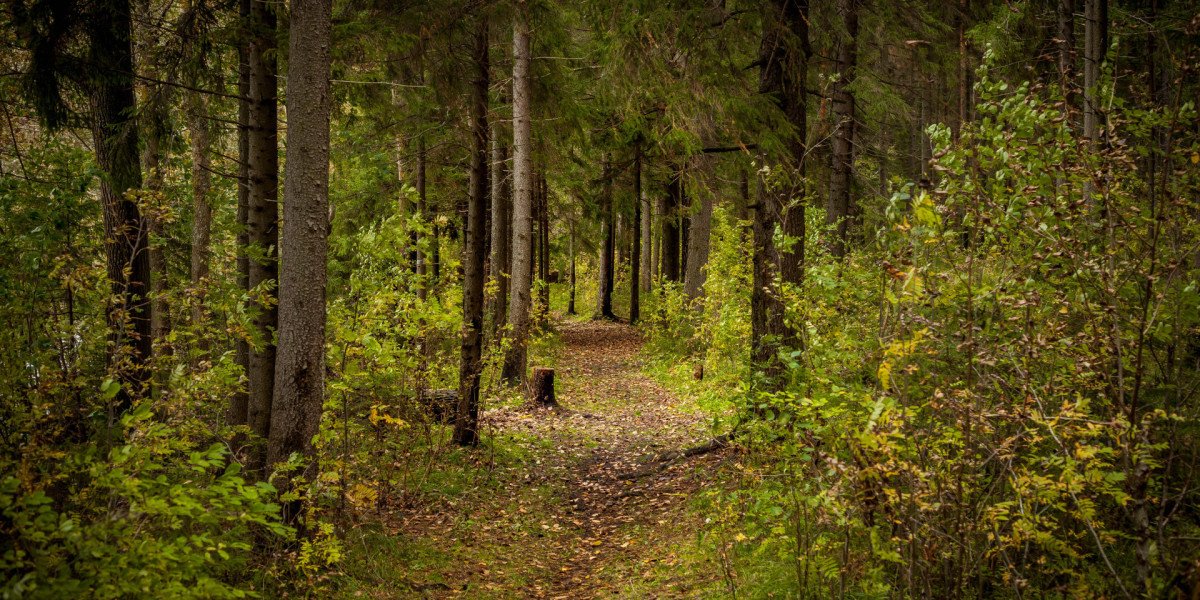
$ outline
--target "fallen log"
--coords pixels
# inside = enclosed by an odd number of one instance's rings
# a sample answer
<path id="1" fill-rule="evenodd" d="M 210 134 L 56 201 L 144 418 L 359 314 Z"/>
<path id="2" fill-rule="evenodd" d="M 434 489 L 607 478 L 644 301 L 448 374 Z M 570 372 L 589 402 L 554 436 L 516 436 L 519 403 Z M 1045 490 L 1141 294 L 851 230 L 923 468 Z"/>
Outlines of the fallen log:
<path id="1" fill-rule="evenodd" d="M 684 458 L 688 458 L 705 454 L 722 449 L 730 445 L 733 438 L 733 432 L 715 437 L 704 443 L 681 450 L 662 453 L 655 460 L 660 463 L 670 462 Z"/>
<path id="2" fill-rule="evenodd" d="M 422 391 L 419 396 L 419 404 L 426 412 L 432 422 L 443 424 L 451 424 L 455 421 L 459 395 L 459 391 L 455 389 L 435 389 Z"/>

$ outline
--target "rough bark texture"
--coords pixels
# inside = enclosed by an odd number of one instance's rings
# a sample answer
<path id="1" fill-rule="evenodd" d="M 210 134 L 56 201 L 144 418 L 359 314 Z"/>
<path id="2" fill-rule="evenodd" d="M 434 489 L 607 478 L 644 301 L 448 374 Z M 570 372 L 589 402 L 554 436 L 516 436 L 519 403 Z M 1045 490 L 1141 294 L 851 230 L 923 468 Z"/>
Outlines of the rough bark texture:
<path id="1" fill-rule="evenodd" d="M 569 279 L 568 302 L 567 315 L 576 315 L 575 299 L 576 295 L 576 260 L 575 237 L 574 222 L 569 223 Z"/>
<path id="2" fill-rule="evenodd" d="M 635 154 L 633 178 L 634 182 L 632 236 L 630 265 L 631 269 L 629 322 L 633 324 L 638 322 L 640 318 L 640 304 L 642 256 L 642 222 L 643 218 L 642 205 L 642 184 L 641 180 L 642 160 L 641 146 L 640 141 L 635 145 Z"/>
<path id="3" fill-rule="evenodd" d="M 1107 48 L 1107 0 L 1085 0 L 1085 20 L 1084 77 L 1084 124 L 1083 131 L 1085 138 L 1094 143 L 1099 140 L 1100 114 L 1100 100 L 1097 87 L 1100 81 L 1101 68 Z"/>
<path id="4" fill-rule="evenodd" d="M 250 160 L 249 152 L 250 74 L 248 62 L 249 51 L 247 39 L 239 42 L 238 53 L 239 62 L 238 75 L 238 122 L 237 126 L 238 160 L 237 202 L 236 215 L 238 225 L 236 262 L 239 288 L 249 289 L 250 262 L 247 252 L 249 240 L 248 232 Z M 248 425 L 248 392 L 242 387 L 231 397 L 229 420 L 232 425 Z M 235 360 L 245 373 L 249 373 L 250 357 L 250 345 L 244 337 L 239 336 L 235 345 Z M 239 16 L 244 27 L 249 22 L 251 0 L 239 0 Z M 240 35 L 245 36 L 244 30 Z"/>
<path id="5" fill-rule="evenodd" d="M 640 206 L 641 218 L 639 224 L 640 234 L 640 261 L 638 282 L 643 293 L 649 293 L 652 285 L 652 274 L 654 262 L 653 249 L 653 208 L 642 184 L 642 179 L 640 175 L 643 159 L 639 145 L 639 155 L 637 186 L 638 193 L 636 200 Z"/>
<path id="6" fill-rule="evenodd" d="M 549 205 L 549 189 L 544 170 L 539 178 L 539 218 L 538 222 L 540 243 L 539 248 L 539 273 L 538 277 L 542 283 L 539 287 L 539 304 L 541 312 L 539 316 L 539 322 L 545 320 L 550 310 L 550 218 Z"/>
<path id="7" fill-rule="evenodd" d="M 1058 63 L 1060 83 L 1069 107 L 1074 105 L 1075 69 L 1075 0 L 1059 0 L 1057 11 L 1057 30 L 1056 34 L 1058 50 Z"/>
<path id="8" fill-rule="evenodd" d="M 149 257 L 150 269 L 154 276 L 151 283 L 151 329 L 155 355 L 168 356 L 172 355 L 172 347 L 167 339 L 171 331 L 172 325 L 169 300 L 167 296 L 169 290 L 167 261 L 163 246 L 167 240 L 161 222 L 152 215 L 147 215 L 146 219 L 150 237 Z M 146 140 L 143 163 L 146 190 L 158 194 L 162 194 L 164 189 L 161 165 L 161 134 L 159 125 L 162 116 L 160 110 L 152 106 L 149 111 L 150 115 L 144 128 Z"/>
<path id="9" fill-rule="evenodd" d="M 852 86 L 856 75 L 859 0 L 839 0 L 839 9 L 846 35 L 840 39 L 837 63 L 838 77 L 833 86 L 833 107 L 834 127 L 829 201 L 826 208 L 826 225 L 833 227 L 830 251 L 836 257 L 842 257 L 846 254 L 849 225 L 853 215 L 852 202 L 853 154 L 855 128 L 855 99 Z"/>
<path id="10" fill-rule="evenodd" d="M 679 215 L 682 203 L 683 185 L 681 168 L 676 168 L 672 173 L 668 184 L 666 204 L 661 221 L 662 225 L 660 246 L 661 276 L 664 281 L 680 282 L 680 240 Z"/>
<path id="11" fill-rule="evenodd" d="M 151 375 L 148 364 L 152 354 L 151 308 L 149 297 L 151 282 L 148 227 L 135 201 L 126 197 L 126 192 L 143 186 L 133 80 L 134 71 L 131 34 L 131 12 L 128 0 L 102 0 L 97 2 L 87 19 L 91 62 L 94 72 L 88 89 L 93 139 L 97 164 L 104 174 L 100 181 L 100 197 L 103 209 L 107 274 L 113 299 L 106 310 L 110 343 L 109 366 L 123 386 L 109 409 L 110 426 L 135 398 L 148 395 Z"/>
<path id="12" fill-rule="evenodd" d="M 295 453 L 314 459 L 312 439 L 318 430 L 323 402 L 325 361 L 327 236 L 329 231 L 328 192 L 329 167 L 331 0 L 293 0 L 291 4 L 287 90 L 288 137 L 284 197 L 284 224 L 280 294 L 279 351 L 270 431 L 269 464 L 279 463 Z M 299 505 L 285 506 L 284 519 L 294 522 L 299 515 Z M 306 474 L 316 473 L 315 461 L 308 460 Z"/>
<path id="13" fill-rule="evenodd" d="M 543 313 L 540 301 L 541 295 L 542 270 L 541 251 L 541 184 L 540 174 L 535 167 L 533 182 L 531 217 L 533 225 L 532 234 L 530 240 L 530 251 L 532 263 L 531 269 L 532 273 L 533 287 L 537 294 L 536 299 L 531 296 L 532 312 L 531 327 L 535 329 L 542 323 Z"/>
<path id="14" fill-rule="evenodd" d="M 713 206 L 713 198 L 711 193 L 702 193 L 693 201 L 698 203 L 697 211 L 689 220 L 689 231 L 688 242 L 689 246 L 684 289 L 687 296 L 691 299 L 699 298 L 703 293 L 703 288 L 706 278 L 706 269 L 710 247 L 711 225 Z"/>
<path id="15" fill-rule="evenodd" d="M 247 229 L 250 252 L 248 280 L 248 289 L 260 289 L 262 295 L 251 295 L 255 315 L 253 321 L 257 342 L 250 352 L 248 375 L 248 421 L 253 432 L 263 440 L 269 438 L 271 423 L 271 408 L 274 395 L 276 352 L 274 337 L 278 319 L 275 285 L 278 279 L 278 175 L 278 108 L 276 46 L 276 17 L 269 3 L 252 1 L 248 58 L 250 103 L 248 121 L 249 187 Z M 265 451 L 252 454 L 250 463 L 253 468 L 265 467 Z"/>
<path id="16" fill-rule="evenodd" d="M 665 216 L 667 214 L 668 200 L 670 192 L 670 186 L 668 185 L 667 194 L 657 196 L 653 203 L 653 209 L 654 213 L 653 220 L 657 228 L 658 236 L 653 236 L 651 247 L 651 264 L 652 278 L 656 281 L 661 281 L 663 277 L 663 266 L 662 251 L 663 239 L 667 220 Z"/>
<path id="17" fill-rule="evenodd" d="M 963 127 L 970 120 L 974 105 L 973 96 L 973 72 L 971 68 L 971 51 L 968 37 L 970 10 L 969 0 L 960 0 L 957 13 L 958 27 L 959 56 L 958 69 L 958 84 L 959 88 L 958 99 L 958 117 L 955 130 L 956 140 Z"/>
<path id="18" fill-rule="evenodd" d="M 513 119 L 514 136 L 513 153 L 513 249 L 509 312 L 511 344 L 506 356 L 502 376 L 507 381 L 524 381 L 527 357 L 526 347 L 531 316 L 532 257 L 529 250 L 532 232 L 532 130 L 530 116 L 530 31 L 526 3 L 519 2 L 514 27 Z"/>
<path id="19" fill-rule="evenodd" d="M 472 147 L 469 188 L 470 192 L 462 263 L 463 267 L 463 317 L 458 399 L 453 441 L 462 446 L 472 446 L 478 443 L 478 417 L 482 360 L 484 301 L 484 274 L 486 219 L 489 186 L 488 169 L 488 124 L 487 119 L 489 78 L 488 71 L 488 26 L 486 18 L 481 18 L 474 40 L 474 62 L 477 69 L 476 77 L 472 83 L 471 114 Z"/>
<path id="20" fill-rule="evenodd" d="M 211 183 L 210 135 L 206 101 L 197 92 L 189 92 L 187 101 L 188 123 L 192 164 L 192 175 L 191 188 L 193 204 L 193 222 L 191 243 L 190 282 L 195 294 L 192 309 L 192 322 L 195 327 L 204 322 L 204 286 L 210 270 L 212 213 L 212 205 L 210 197 Z M 203 353 L 207 353 L 207 336 L 201 335 L 197 341 L 198 349 Z"/>
<path id="21" fill-rule="evenodd" d="M 679 265 L 679 277 L 678 281 L 686 283 L 686 275 L 688 271 L 688 264 L 690 244 L 692 202 L 687 196 L 687 188 L 686 179 L 681 179 L 680 192 L 680 202 L 677 208 L 679 224 L 680 239 L 679 248 L 680 258 Z"/>
<path id="22" fill-rule="evenodd" d="M 422 300 L 427 299 L 428 289 L 432 284 L 431 279 L 436 281 L 439 257 L 437 253 L 438 233 L 435 225 L 431 242 L 433 274 L 433 278 L 429 278 L 429 270 L 425 252 L 419 249 L 419 239 L 415 234 L 412 238 L 413 247 L 417 248 L 415 260 L 418 279 L 417 290 L 418 298 Z M 417 211 L 421 219 L 428 221 L 433 218 L 428 210 L 426 190 L 426 172 L 427 160 L 426 143 L 424 137 L 419 137 L 417 144 L 417 165 L 415 177 L 416 188 L 418 197 Z"/>
<path id="23" fill-rule="evenodd" d="M 601 199 L 601 212 L 600 216 L 602 231 L 602 242 L 600 248 L 598 273 L 599 277 L 597 297 L 596 317 L 611 319 L 615 318 L 612 308 L 612 297 L 614 285 L 614 224 L 612 186 L 612 174 L 611 157 L 605 161 Z"/>
<path id="24" fill-rule="evenodd" d="M 758 203 L 754 221 L 753 287 L 751 299 L 752 359 L 769 388 L 782 385 L 782 366 L 777 357 L 781 348 L 799 348 L 798 335 L 784 323 L 784 308 L 779 287 L 780 283 L 798 285 L 802 279 L 804 252 L 804 212 L 802 180 L 805 141 L 807 131 L 805 83 L 810 52 L 808 37 L 808 0 L 772 0 L 764 19 L 761 53 L 760 91 L 771 96 L 793 132 L 783 152 L 769 161 L 780 173 L 782 181 L 773 181 L 769 189 L 760 176 Z M 779 251 L 773 241 L 777 227 L 786 236 L 795 240 L 789 251 Z"/>
<path id="25" fill-rule="evenodd" d="M 497 122 L 493 128 L 492 149 L 491 193 L 492 213 L 492 221 L 490 276 L 497 282 L 495 298 L 492 303 L 492 320 L 496 339 L 499 339 L 507 320 L 507 314 L 511 267 L 511 195 L 509 194 L 507 160 L 507 145 L 500 140 L 503 129 Z"/>
<path id="26" fill-rule="evenodd" d="M 537 367 L 533 369 L 532 375 L 529 384 L 530 397 L 532 401 L 541 406 L 557 406 L 556 397 L 554 387 L 554 378 L 555 372 L 553 369 Z"/>

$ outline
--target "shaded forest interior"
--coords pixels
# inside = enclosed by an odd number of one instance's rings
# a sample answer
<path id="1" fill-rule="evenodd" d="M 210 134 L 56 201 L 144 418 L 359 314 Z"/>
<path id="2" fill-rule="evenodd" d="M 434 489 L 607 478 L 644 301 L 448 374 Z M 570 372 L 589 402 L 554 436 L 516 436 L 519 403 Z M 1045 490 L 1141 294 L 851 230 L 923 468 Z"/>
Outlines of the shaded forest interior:
<path id="1" fill-rule="evenodd" d="M 1200 6 L 1193 0 L 236 0 L 4 0 L 0 12 L 0 372 L 0 598 L 507 597 L 1200 598 Z"/>

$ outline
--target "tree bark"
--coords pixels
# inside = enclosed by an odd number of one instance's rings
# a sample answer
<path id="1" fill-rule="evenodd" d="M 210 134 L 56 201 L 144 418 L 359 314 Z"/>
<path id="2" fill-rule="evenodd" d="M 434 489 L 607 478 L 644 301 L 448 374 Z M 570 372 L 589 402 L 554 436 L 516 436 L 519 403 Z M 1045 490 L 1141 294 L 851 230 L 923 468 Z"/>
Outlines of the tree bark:
<path id="1" fill-rule="evenodd" d="M 962 129 L 969 121 L 969 113 L 971 108 L 972 92 L 969 50 L 967 34 L 967 25 L 969 5 L 968 0 L 959 0 L 958 8 L 956 14 L 958 41 L 958 112 L 954 131 L 956 141 L 960 137 Z"/>
<path id="2" fill-rule="evenodd" d="M 664 273 L 662 253 L 663 239 L 667 224 L 668 199 L 671 193 L 671 188 L 668 182 L 667 195 L 658 194 L 653 203 L 654 216 L 653 220 L 659 234 L 652 239 L 651 252 L 652 278 L 656 281 L 662 282 Z"/>
<path id="3" fill-rule="evenodd" d="M 168 339 L 172 326 L 170 311 L 168 267 L 164 248 L 166 237 L 161 221 L 152 215 L 147 215 L 146 220 L 149 231 L 149 262 L 151 272 L 155 274 L 151 283 L 151 329 L 155 354 L 162 356 L 171 356 L 173 351 Z M 164 190 L 161 162 L 162 156 L 161 140 L 162 134 L 160 130 L 163 117 L 161 109 L 152 105 L 148 109 L 149 116 L 145 130 L 146 140 L 143 163 L 146 189 L 156 194 L 162 194 Z"/>
<path id="4" fill-rule="evenodd" d="M 488 25 L 486 17 L 482 16 L 475 35 L 473 59 L 478 73 L 472 83 L 471 116 L 472 147 L 469 188 L 470 192 L 463 258 L 463 321 L 461 337 L 461 356 L 459 380 L 459 394 L 453 440 L 459 446 L 475 446 L 478 442 L 478 416 L 482 365 L 483 323 L 484 309 L 483 305 L 486 218 L 488 196 L 488 137 L 489 131 L 487 119 L 489 78 L 488 67 Z"/>
<path id="5" fill-rule="evenodd" d="M 679 245 L 679 276 L 677 280 L 681 282 L 686 286 L 686 276 L 688 272 L 688 264 L 690 245 L 691 223 L 691 215 L 693 208 L 687 193 L 687 182 L 686 177 L 681 177 L 679 192 L 679 203 L 677 207 L 680 240 Z"/>
<path id="6" fill-rule="evenodd" d="M 684 290 L 689 299 L 699 298 L 703 293 L 703 289 L 706 279 L 706 268 L 710 249 L 711 223 L 713 207 L 713 199 L 711 193 L 703 193 L 692 202 L 699 202 L 698 211 L 689 219 L 689 231 L 688 242 L 689 246 L 687 267 Z"/>
<path id="7" fill-rule="evenodd" d="M 249 149 L 250 127 L 249 119 L 250 102 L 249 38 L 247 28 L 250 22 L 252 0 L 239 0 L 239 17 L 242 28 L 239 32 L 238 53 L 238 122 L 237 126 L 238 160 L 237 201 L 236 215 L 238 226 L 236 263 L 239 289 L 249 290 L 250 259 L 247 250 L 249 243 L 248 223 L 249 219 L 250 173 L 250 154 Z M 231 397 L 229 420 L 231 425 L 249 425 L 249 395 L 246 388 L 240 388 Z M 250 369 L 250 345 L 244 336 L 238 336 L 235 346 L 235 361 L 247 375 Z"/>
<path id="8" fill-rule="evenodd" d="M 495 339 L 499 340 L 507 320 L 507 313 L 510 278 L 511 228 L 511 197 L 508 192 L 507 171 L 507 147 L 500 139 L 503 130 L 498 120 L 493 125 L 492 149 L 491 192 L 492 209 L 491 262 L 491 278 L 496 281 L 496 293 L 492 306 L 492 321 L 495 332 Z"/>
<path id="9" fill-rule="evenodd" d="M 134 399 L 150 395 L 150 374 L 149 364 L 152 354 L 151 307 L 149 299 L 151 276 L 148 227 L 135 201 L 126 196 L 126 192 L 140 188 L 142 183 L 133 75 L 134 71 L 131 34 L 132 22 L 129 0 L 102 0 L 97 2 L 87 19 L 90 59 L 94 72 L 88 89 L 96 163 L 104 174 L 100 181 L 100 197 L 103 208 L 107 275 L 113 299 L 105 311 L 110 340 L 109 368 L 122 385 L 109 410 L 109 426 L 115 425 L 117 417 L 129 407 Z"/>
<path id="10" fill-rule="evenodd" d="M 436 271 L 438 267 L 437 263 L 440 258 L 437 254 L 436 246 L 438 242 L 438 235 L 436 222 L 430 249 L 434 257 L 432 264 L 435 273 L 433 277 L 429 277 L 429 262 L 424 251 L 419 248 L 419 236 L 415 235 L 411 238 L 416 251 L 417 295 L 420 300 L 425 300 L 432 280 L 437 280 Z M 415 177 L 416 188 L 418 197 L 417 210 L 421 220 L 428 222 L 433 220 L 428 209 L 426 191 L 426 170 L 427 156 L 425 139 L 422 135 L 417 142 L 417 165 Z"/>
<path id="11" fill-rule="evenodd" d="M 1101 68 L 1107 49 L 1107 0 L 1085 0 L 1085 37 L 1084 60 L 1084 137 L 1095 145 L 1099 140 L 1100 102 L 1098 85 L 1100 81 Z"/>
<path id="12" fill-rule="evenodd" d="M 548 315 L 550 308 L 550 228 L 549 205 L 549 189 L 544 170 L 539 179 L 540 198 L 539 219 L 540 242 L 539 251 L 539 278 L 542 284 L 539 288 L 540 298 L 539 306 L 542 311 L 540 317 L 543 321 Z"/>
<path id="13" fill-rule="evenodd" d="M 532 259 L 529 249 L 532 232 L 532 130 L 530 116 L 530 29 L 527 4 L 522 0 L 517 2 L 517 13 L 514 26 L 513 111 L 514 142 L 513 147 L 513 177 L 514 183 L 512 281 L 510 289 L 509 322 L 511 329 L 511 344 L 505 358 L 502 376 L 508 382 L 524 382 L 527 357 L 526 347 L 531 316 Z"/>
<path id="14" fill-rule="evenodd" d="M 846 36 L 840 40 L 838 54 L 838 77 L 833 86 L 833 112 L 835 124 L 833 139 L 833 161 L 830 185 L 830 194 L 826 212 L 826 225 L 833 228 L 830 250 L 835 257 L 840 258 L 846 254 L 849 225 L 852 215 L 853 150 L 855 129 L 855 98 L 852 86 L 856 77 L 858 21 L 858 0 L 838 0 Z"/>
<path id="15" fill-rule="evenodd" d="M 679 223 L 682 201 L 682 168 L 677 166 L 671 174 L 667 191 L 667 201 L 661 222 L 662 226 L 660 246 L 661 276 L 664 281 L 680 282 L 680 230 Z"/>
<path id="16" fill-rule="evenodd" d="M 1075 0 L 1059 0 L 1057 11 L 1057 30 L 1058 62 L 1060 83 L 1068 108 L 1073 107 L 1075 103 L 1075 17 Z"/>
<path id="17" fill-rule="evenodd" d="M 556 396 L 554 388 L 554 379 L 555 371 L 551 368 L 534 368 L 529 386 L 531 399 L 540 406 L 549 407 L 557 406 Z"/>
<path id="18" fill-rule="evenodd" d="M 200 326 L 204 321 L 204 288 L 210 271 L 212 206 L 209 196 L 211 188 L 211 162 L 209 151 L 211 143 L 206 103 L 198 92 L 189 92 L 187 96 L 187 106 L 192 164 L 193 225 L 192 229 L 190 271 L 190 282 L 195 295 L 192 308 L 192 327 Z M 208 350 L 208 337 L 200 334 L 197 338 L 197 349 L 202 357 Z"/>
<path id="19" fill-rule="evenodd" d="M 783 176 L 784 182 L 769 190 L 760 176 L 759 181 L 759 199 L 754 221 L 753 287 L 751 301 L 752 357 L 756 370 L 763 378 L 769 389 L 783 386 L 783 365 L 778 359 L 779 350 L 799 347 L 799 335 L 785 323 L 780 284 L 800 285 L 803 274 L 805 223 L 802 180 L 807 129 L 805 88 L 810 50 L 808 39 L 808 0 L 773 0 L 764 19 L 760 80 L 760 91 L 773 97 L 778 108 L 790 126 L 792 134 L 786 143 L 786 151 L 772 160 Z M 776 228 L 794 242 L 789 250 L 775 248 L 774 240 Z"/>
<path id="20" fill-rule="evenodd" d="M 270 437 L 272 403 L 274 395 L 276 356 L 275 332 L 278 321 L 277 293 L 275 289 L 278 278 L 279 211 L 278 204 L 279 171 L 278 158 L 278 114 L 276 17 L 269 3 L 251 1 L 250 36 L 248 59 L 249 77 L 248 154 L 249 179 L 247 231 L 250 251 L 248 290 L 258 289 L 260 294 L 250 294 L 254 311 L 253 324 L 256 342 L 249 355 L 248 384 L 248 418 L 251 429 L 263 441 Z M 252 454 L 249 462 L 252 469 L 262 469 L 267 465 L 265 448 Z"/>
<path id="21" fill-rule="evenodd" d="M 567 315 L 576 315 L 575 299 L 576 297 L 576 263 L 575 234 L 574 221 L 569 222 L 569 279 L 568 302 Z"/>
<path id="22" fill-rule="evenodd" d="M 652 285 L 653 255 L 653 211 L 650 201 L 642 184 L 641 173 L 644 159 L 639 143 L 638 150 L 638 174 L 636 188 L 637 194 L 635 201 L 639 203 L 641 218 L 639 224 L 639 234 L 641 248 L 639 256 L 640 260 L 638 284 L 643 293 L 649 293 Z"/>
<path id="23" fill-rule="evenodd" d="M 605 160 L 601 201 L 601 209 L 602 243 L 600 249 L 598 274 L 599 278 L 596 313 L 597 318 L 611 319 L 615 318 L 612 308 L 612 296 L 614 285 L 614 223 L 612 185 L 613 172 L 610 155 Z"/>
<path id="24" fill-rule="evenodd" d="M 297 453 L 307 458 L 304 477 L 309 481 L 316 470 L 312 440 L 318 431 L 324 396 L 327 257 L 327 237 L 329 230 L 328 182 L 329 178 L 331 0 L 293 0 L 291 4 L 287 88 L 288 134 L 284 197 L 284 226 L 280 291 L 279 352 L 270 432 L 269 465 L 278 463 Z M 295 524 L 301 511 L 298 501 L 284 505 L 284 520 Z"/>
<path id="25" fill-rule="evenodd" d="M 630 324 L 636 324 L 640 318 L 640 297 L 642 277 L 641 271 L 643 259 L 642 250 L 642 243 L 643 219 L 649 217 L 643 217 L 642 207 L 643 203 L 641 175 L 642 167 L 642 158 L 641 143 L 640 138 L 635 144 L 635 153 L 633 179 L 634 180 L 633 209 L 631 256 L 630 297 L 629 320 Z"/>

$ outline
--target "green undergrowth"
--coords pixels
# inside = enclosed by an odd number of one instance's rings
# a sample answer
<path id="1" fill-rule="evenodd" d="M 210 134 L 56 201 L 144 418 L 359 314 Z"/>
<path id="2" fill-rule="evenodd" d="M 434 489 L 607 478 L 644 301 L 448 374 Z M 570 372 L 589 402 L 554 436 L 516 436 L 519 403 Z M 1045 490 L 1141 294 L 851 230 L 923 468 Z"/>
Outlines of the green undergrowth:
<path id="1" fill-rule="evenodd" d="M 374 455 L 376 478 L 347 485 L 347 507 L 340 522 L 342 554 L 333 583 L 322 589 L 339 598 L 471 597 L 511 597 L 511 590 L 526 589 L 533 580 L 547 580 L 553 562 L 548 541 L 566 534 L 564 528 L 550 528 L 551 516 L 567 510 L 559 489 L 547 483 L 532 483 L 527 476 L 539 468 L 540 460 L 553 451 L 553 440 L 522 431 L 497 431 L 484 424 L 480 446 L 473 449 L 457 448 L 450 443 L 451 427 L 426 421 L 396 421 L 394 433 L 386 431 L 388 453 L 385 461 Z M 530 344 L 529 366 L 556 366 L 563 345 L 553 322 L 548 322 Z M 493 371 L 485 375 L 483 409 L 519 410 L 527 401 L 520 389 L 501 385 Z M 500 357 L 496 351 L 489 359 L 497 373 Z M 519 546 L 519 558 L 512 553 Z"/>

